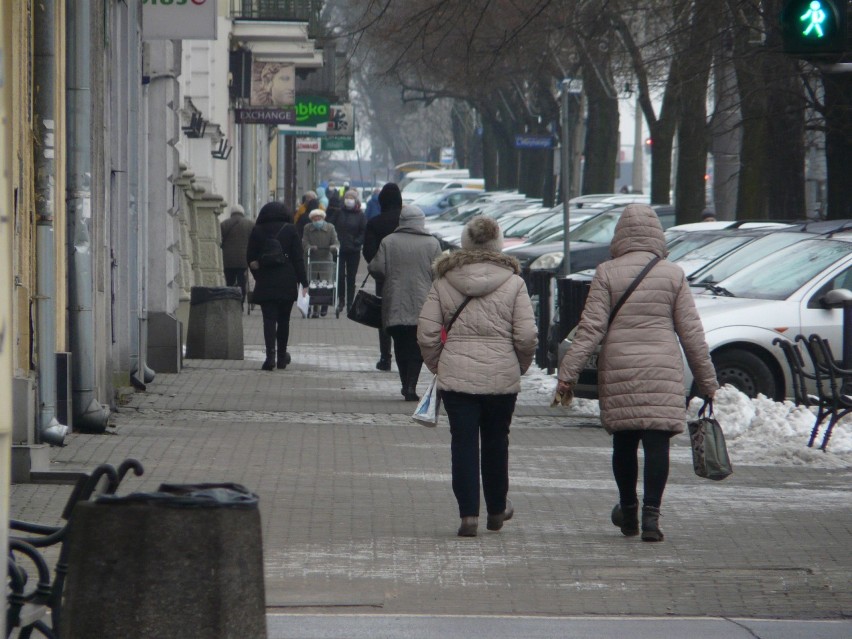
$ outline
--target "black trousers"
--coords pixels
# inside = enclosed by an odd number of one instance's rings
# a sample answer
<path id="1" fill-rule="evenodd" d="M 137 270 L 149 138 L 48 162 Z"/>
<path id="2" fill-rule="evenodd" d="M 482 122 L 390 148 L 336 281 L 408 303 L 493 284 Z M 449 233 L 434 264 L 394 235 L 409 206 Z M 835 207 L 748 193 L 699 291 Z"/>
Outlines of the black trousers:
<path id="1" fill-rule="evenodd" d="M 417 326 L 395 325 L 387 327 L 387 334 L 392 338 L 394 354 L 403 390 L 407 388 L 414 393 L 423 361 L 422 355 L 417 340 Z"/>
<path id="2" fill-rule="evenodd" d="M 267 360 L 272 360 L 275 356 L 277 346 L 278 357 L 282 357 L 287 350 L 289 335 L 289 321 L 294 300 L 290 299 L 278 302 L 265 302 L 260 304 L 263 320 L 263 329 Z"/>
<path id="3" fill-rule="evenodd" d="M 383 328 L 378 329 L 379 335 L 380 357 L 381 360 L 385 360 L 389 362 L 391 358 L 391 338 L 387 331 Z M 383 282 L 375 281 L 375 294 L 381 298 L 383 290 Z"/>
<path id="4" fill-rule="evenodd" d="M 619 493 L 620 504 L 624 507 L 638 503 L 637 491 L 638 469 L 638 444 L 642 442 L 644 453 L 644 469 L 643 476 L 644 488 L 643 505 L 659 508 L 669 473 L 669 450 L 672 433 L 664 431 L 650 430 L 630 430 L 613 433 L 613 446 L 612 467 Z"/>
<path id="5" fill-rule="evenodd" d="M 242 292 L 242 300 L 244 303 L 246 299 L 247 283 L 247 268 L 233 268 L 225 267 L 224 272 L 226 286 L 233 287 L 239 287 Z"/>
<path id="6" fill-rule="evenodd" d="M 460 517 L 478 516 L 480 508 L 480 467 L 483 492 L 488 514 L 500 514 L 506 509 L 506 499 L 509 487 L 508 462 L 509 431 L 517 394 L 481 395 L 442 391 L 441 397 L 450 422 L 451 446 L 452 488 L 458 503 Z"/>
<path id="7" fill-rule="evenodd" d="M 341 252 L 338 259 L 340 260 L 338 283 L 338 305 L 343 306 L 342 302 L 345 298 L 345 310 L 351 307 L 354 297 L 357 272 L 361 257 L 360 252 Z"/>

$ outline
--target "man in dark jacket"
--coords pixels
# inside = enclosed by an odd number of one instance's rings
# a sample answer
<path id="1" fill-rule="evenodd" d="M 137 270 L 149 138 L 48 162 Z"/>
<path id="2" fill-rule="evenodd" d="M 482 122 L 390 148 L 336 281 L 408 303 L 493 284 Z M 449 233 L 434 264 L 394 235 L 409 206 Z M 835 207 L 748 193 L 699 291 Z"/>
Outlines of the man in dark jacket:
<path id="1" fill-rule="evenodd" d="M 245 302 L 246 294 L 246 284 L 247 266 L 246 253 L 249 237 L 254 227 L 254 222 L 245 217 L 243 207 L 235 204 L 231 209 L 231 214 L 229 218 L 221 223 L 221 244 L 223 255 L 223 263 L 226 286 L 240 288 L 242 292 L 242 301 Z"/>
<path id="2" fill-rule="evenodd" d="M 380 214 L 367 222 L 363 248 L 363 256 L 368 264 L 375 256 L 383 239 L 395 231 L 399 225 L 399 221 L 402 204 L 401 191 L 396 183 L 388 183 L 383 186 L 378 196 Z M 384 329 L 379 329 L 380 358 L 376 365 L 377 369 L 384 371 L 391 371 L 391 338 Z M 377 296 L 382 296 L 382 282 L 376 281 L 376 292 Z"/>

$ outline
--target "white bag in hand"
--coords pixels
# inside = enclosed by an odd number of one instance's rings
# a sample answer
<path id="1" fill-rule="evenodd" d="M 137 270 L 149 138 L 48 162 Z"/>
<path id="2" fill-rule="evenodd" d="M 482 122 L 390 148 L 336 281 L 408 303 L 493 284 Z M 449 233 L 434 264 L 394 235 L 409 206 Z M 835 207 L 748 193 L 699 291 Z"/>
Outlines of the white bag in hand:
<path id="1" fill-rule="evenodd" d="M 440 396 L 438 392 L 437 381 L 437 376 L 434 375 L 426 391 L 421 398 L 412 417 L 413 420 L 427 427 L 435 427 L 437 424 L 440 405 Z"/>
<path id="2" fill-rule="evenodd" d="M 309 313 L 310 303 L 310 295 L 307 294 L 305 295 L 302 294 L 303 288 L 300 284 L 298 288 L 297 299 L 297 307 L 301 314 L 303 318 L 308 317 Z"/>

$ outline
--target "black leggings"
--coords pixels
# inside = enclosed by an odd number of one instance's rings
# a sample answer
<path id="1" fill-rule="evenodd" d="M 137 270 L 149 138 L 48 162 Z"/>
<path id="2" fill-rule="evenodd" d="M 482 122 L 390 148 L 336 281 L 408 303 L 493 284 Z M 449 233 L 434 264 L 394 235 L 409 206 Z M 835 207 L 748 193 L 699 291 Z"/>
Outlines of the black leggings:
<path id="1" fill-rule="evenodd" d="M 643 505 L 659 508 L 667 481 L 669 470 L 669 446 L 672 433 L 654 430 L 630 430 L 613 433 L 613 445 L 612 468 L 619 492 L 619 499 L 623 507 L 630 506 L 638 503 L 636 486 L 638 478 L 638 444 L 642 442 L 645 460 L 643 477 L 644 485 Z"/>

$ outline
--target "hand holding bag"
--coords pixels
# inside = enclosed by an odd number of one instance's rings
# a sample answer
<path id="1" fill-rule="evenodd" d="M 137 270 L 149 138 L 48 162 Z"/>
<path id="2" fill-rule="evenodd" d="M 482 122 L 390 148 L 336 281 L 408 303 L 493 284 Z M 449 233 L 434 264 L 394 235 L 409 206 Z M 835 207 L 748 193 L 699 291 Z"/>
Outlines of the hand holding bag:
<path id="1" fill-rule="evenodd" d="M 717 481 L 722 480 L 732 474 L 732 465 L 727 450 L 723 431 L 719 423 L 713 416 L 713 406 L 712 399 L 707 398 L 698 413 L 698 419 L 688 423 L 692 449 L 694 470 L 698 476 Z M 705 411 L 709 405 L 709 412 L 705 418 Z"/>
<path id="2" fill-rule="evenodd" d="M 429 427 L 435 427 L 437 424 L 440 406 L 440 395 L 438 392 L 437 375 L 433 375 L 430 383 L 426 391 L 422 396 L 412 416 L 413 420 L 422 425 Z"/>
<path id="3" fill-rule="evenodd" d="M 353 302 L 347 313 L 347 317 L 352 320 L 366 326 L 379 329 L 382 328 L 382 298 L 363 290 L 369 275 L 363 281 L 361 286 L 354 297 Z"/>

